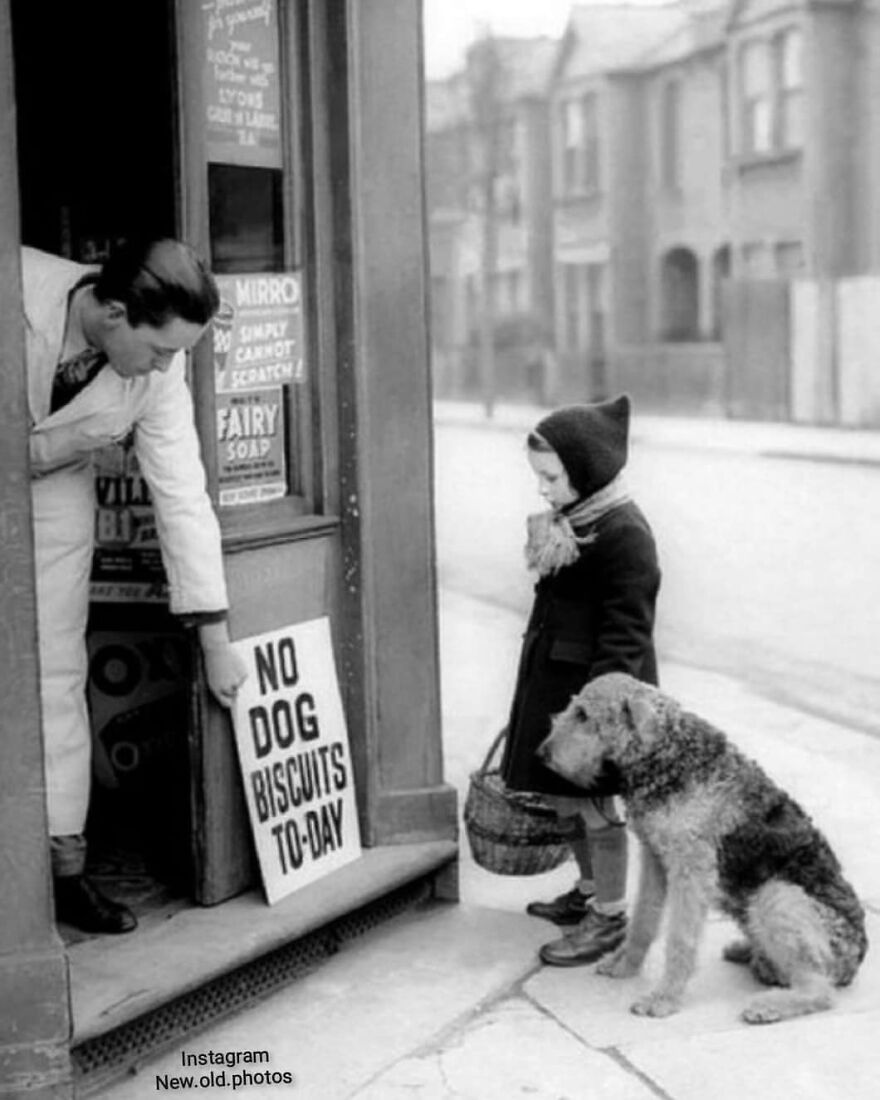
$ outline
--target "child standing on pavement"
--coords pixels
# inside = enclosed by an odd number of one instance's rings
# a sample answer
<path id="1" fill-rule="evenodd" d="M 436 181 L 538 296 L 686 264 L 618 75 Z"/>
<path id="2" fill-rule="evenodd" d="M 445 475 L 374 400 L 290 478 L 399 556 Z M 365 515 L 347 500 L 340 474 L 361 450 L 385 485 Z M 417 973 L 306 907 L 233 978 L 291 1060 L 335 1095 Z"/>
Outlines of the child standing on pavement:
<path id="1" fill-rule="evenodd" d="M 571 843 L 580 874 L 575 887 L 551 901 L 529 903 L 526 911 L 562 926 L 577 925 L 565 935 L 541 947 L 541 959 L 549 965 L 572 966 L 590 963 L 617 947 L 625 936 L 626 912 L 627 843 L 624 824 L 616 811 L 612 787 L 597 788 L 589 795 L 543 767 L 534 754 L 549 732 L 551 719 L 585 683 L 607 672 L 624 672 L 648 683 L 658 683 L 653 631 L 660 574 L 653 534 L 644 516 L 630 496 L 622 474 L 627 459 L 630 404 L 628 396 L 610 401 L 559 408 L 541 420 L 527 438 L 527 457 L 551 510 L 528 518 L 527 564 L 537 575 L 535 597 L 524 638 L 501 773 L 509 788 L 543 793 L 561 816 L 579 816 L 584 837 Z"/>

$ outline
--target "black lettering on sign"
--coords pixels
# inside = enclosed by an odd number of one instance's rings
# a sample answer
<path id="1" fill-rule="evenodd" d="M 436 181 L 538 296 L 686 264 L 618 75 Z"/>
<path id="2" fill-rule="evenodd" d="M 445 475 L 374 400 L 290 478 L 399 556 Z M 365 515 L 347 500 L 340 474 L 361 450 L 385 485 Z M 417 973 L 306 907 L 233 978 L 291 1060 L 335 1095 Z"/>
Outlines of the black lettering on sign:
<path id="1" fill-rule="evenodd" d="M 264 706 L 258 706 L 249 708 L 249 721 L 255 754 L 258 759 L 268 754 L 271 750 L 272 743 L 267 710 Z"/>
<path id="2" fill-rule="evenodd" d="M 149 506 L 151 501 L 146 483 L 141 477 L 127 477 L 98 475 L 95 479 L 95 489 L 97 504 L 102 507 L 118 507 L 134 505 L 143 506 Z"/>
<path id="3" fill-rule="evenodd" d="M 304 854 L 296 821 L 288 818 L 285 822 L 281 822 L 272 827 L 271 832 L 276 841 L 278 859 L 283 874 L 288 874 L 290 870 L 296 870 L 302 865 Z"/>
<path id="4" fill-rule="evenodd" d="M 342 845 L 342 821 L 343 807 L 341 798 L 332 802 L 305 812 L 305 817 L 309 850 L 313 859 L 317 859 L 330 852 L 337 851 Z"/>
<path id="5" fill-rule="evenodd" d="M 315 702 L 312 694 L 303 692 L 297 697 L 295 705 L 298 722 L 298 727 L 301 739 L 305 741 L 314 740 L 320 736 L 319 724 L 315 715 Z"/>
<path id="6" fill-rule="evenodd" d="M 348 782 L 348 774 L 345 766 L 344 757 L 344 749 L 342 743 L 336 742 L 330 748 L 334 779 L 334 786 L 337 791 L 345 789 Z"/>
<path id="7" fill-rule="evenodd" d="M 323 745 L 312 751 L 320 758 L 321 770 L 320 775 L 322 782 L 322 793 L 328 793 L 330 790 L 330 781 L 328 763 L 328 757 L 331 751 L 331 746 Z"/>
<path id="8" fill-rule="evenodd" d="M 263 772 L 258 770 L 251 773 L 250 778 L 254 804 L 256 809 L 258 820 L 261 824 L 268 820 L 272 815 L 269 805 L 267 792 Z"/>
<path id="9" fill-rule="evenodd" d="M 275 794 L 274 803 L 277 808 L 273 811 L 279 814 L 283 814 L 287 812 L 290 807 L 290 798 L 286 782 L 286 775 L 284 762 L 276 761 L 272 767 L 272 788 Z"/>
<path id="10" fill-rule="evenodd" d="M 249 780 L 254 806 L 260 823 L 287 813 L 292 809 L 326 797 L 335 791 L 339 791 L 347 787 L 348 775 L 343 762 L 344 748 L 339 742 L 331 746 L 322 745 L 261 766 L 250 773 Z M 253 708 L 257 711 L 256 738 L 261 745 L 270 743 L 265 708 Z"/>
<path id="11" fill-rule="evenodd" d="M 295 737 L 294 725 L 289 700 L 282 698 L 274 703 L 272 709 L 272 729 L 275 741 L 278 747 L 282 749 L 287 749 L 293 744 Z"/>
<path id="12" fill-rule="evenodd" d="M 299 677 L 294 643 L 292 638 L 286 637 L 278 641 L 277 648 L 274 642 L 270 642 L 264 647 L 254 646 L 254 656 L 258 679 L 260 694 L 265 695 L 269 690 L 277 692 L 281 684 L 291 686 L 297 682 Z"/>
<path id="13" fill-rule="evenodd" d="M 283 697 L 276 700 L 269 711 L 264 705 L 251 706 L 248 713 L 251 734 L 255 755 L 259 759 L 269 754 L 274 744 L 280 750 L 290 749 L 298 736 L 303 741 L 310 741 L 320 737 L 320 727 L 316 716 L 314 698 L 308 693 L 302 693 L 296 698 L 292 708 L 290 701 Z"/>

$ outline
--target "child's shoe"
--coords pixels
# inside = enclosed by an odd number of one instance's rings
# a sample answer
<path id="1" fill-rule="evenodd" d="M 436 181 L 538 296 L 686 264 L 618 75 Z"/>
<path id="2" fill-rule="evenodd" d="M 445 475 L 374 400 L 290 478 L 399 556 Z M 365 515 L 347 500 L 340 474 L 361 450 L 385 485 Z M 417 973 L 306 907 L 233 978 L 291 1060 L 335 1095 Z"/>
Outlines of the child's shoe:
<path id="1" fill-rule="evenodd" d="M 557 966 L 577 966 L 591 963 L 618 947 L 625 939 L 627 918 L 625 913 L 610 915 L 599 913 L 590 906 L 586 915 L 576 928 L 562 937 L 540 947 L 540 959 L 547 964 Z"/>
<path id="2" fill-rule="evenodd" d="M 537 901 L 529 903 L 526 907 L 527 913 L 550 921 L 560 926 L 575 925 L 580 923 L 586 915 L 592 895 L 584 893 L 577 887 L 548 902 Z"/>

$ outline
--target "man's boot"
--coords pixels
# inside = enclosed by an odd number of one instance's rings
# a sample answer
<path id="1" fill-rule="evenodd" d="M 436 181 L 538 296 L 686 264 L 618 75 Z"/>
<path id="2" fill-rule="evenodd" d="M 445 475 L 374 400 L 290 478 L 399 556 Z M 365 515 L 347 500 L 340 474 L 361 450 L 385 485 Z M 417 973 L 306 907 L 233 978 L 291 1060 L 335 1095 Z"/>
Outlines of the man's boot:
<path id="1" fill-rule="evenodd" d="M 137 920 L 134 914 L 128 907 L 105 896 L 84 874 L 55 876 L 54 884 L 56 920 L 69 924 L 83 931 L 95 933 L 118 934 L 129 932 L 136 928 Z"/>

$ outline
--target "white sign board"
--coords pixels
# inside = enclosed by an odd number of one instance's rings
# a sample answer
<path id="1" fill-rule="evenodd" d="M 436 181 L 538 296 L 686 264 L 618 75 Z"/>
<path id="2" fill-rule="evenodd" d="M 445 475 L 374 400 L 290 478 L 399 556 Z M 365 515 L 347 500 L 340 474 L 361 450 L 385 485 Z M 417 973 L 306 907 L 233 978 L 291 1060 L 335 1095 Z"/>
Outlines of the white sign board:
<path id="1" fill-rule="evenodd" d="M 358 858 L 361 852 L 350 751 L 333 657 L 329 620 L 323 617 L 234 643 L 248 664 L 249 676 L 238 694 L 233 719 L 248 808 L 268 903 L 272 904 L 297 889 Z"/>

